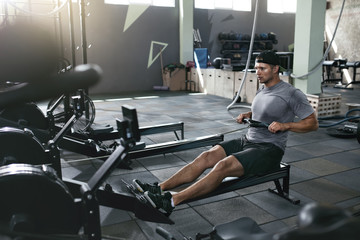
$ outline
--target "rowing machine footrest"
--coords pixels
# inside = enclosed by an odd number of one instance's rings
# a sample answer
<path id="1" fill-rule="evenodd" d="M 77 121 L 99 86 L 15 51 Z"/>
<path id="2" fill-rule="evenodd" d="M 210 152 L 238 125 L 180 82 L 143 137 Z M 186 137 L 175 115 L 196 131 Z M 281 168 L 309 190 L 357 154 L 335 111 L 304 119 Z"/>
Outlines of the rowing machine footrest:
<path id="1" fill-rule="evenodd" d="M 95 136 L 101 134 L 111 133 L 114 129 L 111 125 L 107 124 L 108 125 L 103 125 L 95 124 L 96 123 L 92 124 L 89 130 L 90 134 L 94 135 Z"/>
<path id="2" fill-rule="evenodd" d="M 136 145 L 130 149 L 132 150 L 130 151 L 135 151 L 144 149 L 146 146 L 145 142 L 136 142 Z"/>

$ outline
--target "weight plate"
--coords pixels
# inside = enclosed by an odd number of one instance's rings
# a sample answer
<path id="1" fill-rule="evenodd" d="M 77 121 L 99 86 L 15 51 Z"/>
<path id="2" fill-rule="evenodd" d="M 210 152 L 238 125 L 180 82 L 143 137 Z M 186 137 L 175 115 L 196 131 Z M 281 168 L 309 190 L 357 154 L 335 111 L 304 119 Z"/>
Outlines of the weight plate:
<path id="1" fill-rule="evenodd" d="M 348 131 L 344 131 L 344 129 L 342 128 L 329 128 L 327 129 L 326 130 L 327 134 L 329 134 L 331 136 L 341 138 L 352 138 L 356 137 L 356 132 Z"/>

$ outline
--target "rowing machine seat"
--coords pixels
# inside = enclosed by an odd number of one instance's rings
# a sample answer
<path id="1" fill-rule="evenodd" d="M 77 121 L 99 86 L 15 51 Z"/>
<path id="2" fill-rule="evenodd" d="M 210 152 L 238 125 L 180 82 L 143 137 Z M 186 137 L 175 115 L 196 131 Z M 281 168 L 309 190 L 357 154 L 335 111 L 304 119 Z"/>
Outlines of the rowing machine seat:
<path id="1" fill-rule="evenodd" d="M 252 219 L 247 217 L 243 217 L 232 222 L 219 225 L 214 227 L 214 231 L 213 240 L 247 240 L 251 239 L 252 240 L 269 239 L 270 234 L 265 232 L 264 230 L 260 228 L 258 224 Z"/>

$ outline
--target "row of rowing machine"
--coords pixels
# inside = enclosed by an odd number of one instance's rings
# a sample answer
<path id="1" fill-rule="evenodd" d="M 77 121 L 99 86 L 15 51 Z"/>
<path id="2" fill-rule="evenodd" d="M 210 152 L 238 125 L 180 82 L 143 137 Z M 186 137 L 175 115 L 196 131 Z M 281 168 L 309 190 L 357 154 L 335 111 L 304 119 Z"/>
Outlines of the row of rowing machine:
<path id="1" fill-rule="evenodd" d="M 102 187 L 103 182 L 107 179 L 116 166 L 126 158 L 129 151 L 140 138 L 136 109 L 129 106 L 122 106 L 123 120 L 117 120 L 117 124 L 124 130 L 121 134 L 120 145 L 116 149 L 95 173 L 88 182 L 82 182 L 71 179 L 61 178 L 61 165 L 56 166 L 58 172 L 53 170 L 54 164 L 46 165 L 36 165 L 20 163 L 14 163 L 0 167 L 0 191 L 2 195 L 0 202 L 0 218 L 1 228 L 12 234 L 29 233 L 44 237 L 44 235 L 61 236 L 65 239 L 64 234 L 73 236 L 84 235 L 88 239 L 101 239 L 101 229 L 99 213 L 99 206 L 101 205 L 134 212 L 137 217 L 147 221 L 152 221 L 162 223 L 173 223 L 170 219 L 149 205 L 138 200 L 133 195 Z M 86 65 L 75 68 L 73 72 L 64 73 L 61 77 L 62 83 L 52 79 L 48 84 L 44 84 L 39 88 L 35 88 L 32 84 L 18 85 L 15 89 L 11 89 L 11 95 L 6 92 L 0 94 L 1 107 L 7 107 L 31 100 L 41 100 L 59 94 L 59 91 L 72 92 L 80 87 L 75 83 L 73 88 L 69 88 L 69 79 L 73 82 L 82 82 L 81 88 L 87 87 L 100 79 L 100 72 L 97 66 Z M 69 126 L 73 124 L 81 114 L 75 114 L 74 119 L 65 124 L 63 132 L 59 132 L 45 147 L 41 148 L 41 143 L 33 136 L 26 141 L 38 145 L 38 150 L 58 151 L 57 147 L 58 139 L 62 138 Z M 11 159 L 11 154 L 7 154 L 7 149 L 2 146 L 1 151 L 7 159 Z M 34 149 L 27 148 L 27 157 L 32 159 Z M 22 152 L 25 145 L 16 144 L 17 152 Z M 28 92 L 32 89 L 31 96 L 22 96 L 23 91 Z M 53 91 L 53 83 L 57 84 L 57 89 Z M 59 155 L 49 155 L 59 160 Z M 12 135 L 12 131 L 7 131 L 7 136 Z M 78 112 L 82 112 L 81 107 Z"/>

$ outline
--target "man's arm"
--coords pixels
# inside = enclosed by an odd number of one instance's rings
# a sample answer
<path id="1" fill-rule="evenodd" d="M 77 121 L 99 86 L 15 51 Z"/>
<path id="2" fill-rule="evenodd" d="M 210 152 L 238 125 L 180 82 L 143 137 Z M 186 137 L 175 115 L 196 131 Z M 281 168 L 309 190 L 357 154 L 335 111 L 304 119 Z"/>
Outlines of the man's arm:
<path id="1" fill-rule="evenodd" d="M 318 121 L 314 112 L 312 114 L 298 122 L 281 123 L 277 122 L 272 122 L 269 126 L 268 128 L 270 132 L 275 133 L 279 131 L 290 131 L 300 133 L 304 133 L 317 130 L 318 128 Z"/>

